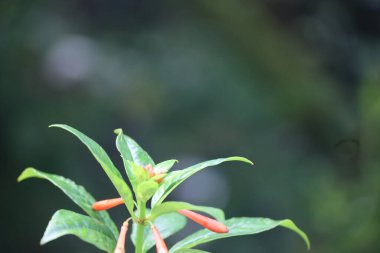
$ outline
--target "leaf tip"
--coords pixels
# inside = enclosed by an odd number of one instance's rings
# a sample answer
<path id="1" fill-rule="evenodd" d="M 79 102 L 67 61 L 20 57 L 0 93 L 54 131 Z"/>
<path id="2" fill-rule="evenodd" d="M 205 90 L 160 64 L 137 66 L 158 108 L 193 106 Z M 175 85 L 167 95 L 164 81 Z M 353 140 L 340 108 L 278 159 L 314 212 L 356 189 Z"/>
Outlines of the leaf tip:
<path id="1" fill-rule="evenodd" d="M 281 221 L 282 224 L 280 225 L 282 226 L 292 230 L 298 234 L 304 241 L 307 247 L 307 250 L 309 250 L 311 249 L 311 245 L 308 237 L 306 233 L 304 232 L 299 228 L 297 226 L 292 220 L 288 219 Z"/>
<path id="2" fill-rule="evenodd" d="M 307 235 L 305 233 L 305 241 L 307 246 L 307 250 L 310 250 L 311 248 L 311 244 L 309 240 Z"/>
<path id="3" fill-rule="evenodd" d="M 28 175 L 30 171 L 34 170 L 35 169 L 31 167 L 27 167 L 29 168 L 24 169 L 22 173 L 21 173 L 17 179 L 17 182 L 20 182 L 28 178 Z"/>
<path id="4" fill-rule="evenodd" d="M 45 237 L 43 237 L 42 239 L 41 237 L 40 244 L 41 245 L 43 245 L 47 243 L 47 240 L 46 242 Z"/>
<path id="5" fill-rule="evenodd" d="M 235 156 L 227 158 L 227 161 L 239 161 L 247 163 L 251 165 L 254 165 L 254 163 L 250 160 L 244 157 L 238 156 Z"/>
<path id="6" fill-rule="evenodd" d="M 253 162 L 250 160 L 246 158 L 242 157 L 241 156 L 242 160 L 240 161 L 242 161 L 249 164 L 253 166 L 255 165 L 254 162 Z"/>
<path id="7" fill-rule="evenodd" d="M 306 235 L 305 241 L 307 248 L 308 252 L 311 248 L 311 245 L 309 240 L 307 236 Z"/>
<path id="8" fill-rule="evenodd" d="M 118 128 L 113 131 L 113 132 L 118 135 L 123 133 L 122 129 L 120 128 Z"/>
<path id="9" fill-rule="evenodd" d="M 46 232 L 46 230 L 43 236 L 40 241 L 40 244 L 41 246 L 46 244 L 51 241 L 55 239 L 56 238 L 51 238 L 51 236 L 49 236 Z"/>
<path id="10" fill-rule="evenodd" d="M 253 166 L 255 165 L 254 162 L 250 161 L 252 160 L 247 159 L 247 163 Z"/>

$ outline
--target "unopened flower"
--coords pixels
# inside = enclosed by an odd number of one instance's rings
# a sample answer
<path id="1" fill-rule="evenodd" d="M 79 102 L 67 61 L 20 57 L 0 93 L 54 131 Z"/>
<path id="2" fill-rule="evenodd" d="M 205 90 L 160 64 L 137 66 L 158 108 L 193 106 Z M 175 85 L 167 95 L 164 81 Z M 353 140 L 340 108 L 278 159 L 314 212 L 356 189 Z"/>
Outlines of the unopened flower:
<path id="1" fill-rule="evenodd" d="M 229 230 L 227 226 L 218 221 L 202 215 L 192 211 L 188 210 L 179 210 L 178 212 L 183 215 L 190 219 L 199 224 L 207 229 L 216 233 L 227 233 Z"/>
<path id="2" fill-rule="evenodd" d="M 152 225 L 151 228 L 154 238 L 156 245 L 156 247 L 157 253 L 167 253 L 169 252 L 167 247 L 158 230 L 156 226 Z"/>

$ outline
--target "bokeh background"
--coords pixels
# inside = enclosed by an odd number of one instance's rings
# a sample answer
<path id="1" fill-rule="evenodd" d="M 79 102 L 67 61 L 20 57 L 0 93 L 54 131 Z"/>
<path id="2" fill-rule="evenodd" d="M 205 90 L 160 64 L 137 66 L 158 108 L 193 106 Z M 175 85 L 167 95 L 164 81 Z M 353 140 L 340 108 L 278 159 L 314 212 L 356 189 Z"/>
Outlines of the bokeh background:
<path id="1" fill-rule="evenodd" d="M 1 207 L 0 246 L 2 252 L 99 252 L 70 235 L 41 247 L 39 241 L 54 210 L 63 208 L 80 211 L 62 193 L 46 181 L 32 180 L 17 185 L 16 178 L 25 167 L 33 166 L 41 170 L 66 176 L 85 186 L 97 199 L 115 197 L 116 193 L 100 167 L 82 144 L 72 136 L 60 130 L 46 128 L 51 123 L 64 123 L 74 126 L 96 140 L 104 147 L 121 170 L 122 164 L 114 143 L 113 129 L 121 127 L 147 150 L 156 161 L 174 158 L 181 160 L 176 169 L 205 160 L 233 155 L 247 156 L 256 163 L 255 167 L 237 163 L 228 163 L 205 171 L 188 180 L 170 196 L 174 200 L 182 199 L 197 204 L 216 206 L 224 209 L 227 216 L 249 216 L 293 219 L 310 237 L 312 244 L 311 252 L 324 253 L 379 252 L 380 198 L 380 2 L 375 0 L 316 1 L 286 0 L 248 1 L 227 0 L 219 1 L 69 0 L 65 1 L 45 0 L 26 1 L 16 0 L 1 0 L 0 5 L 0 19 Z M 201 247 L 212 252 L 307 252 L 301 238 L 283 228 L 257 235 L 218 241 Z M 119 226 L 127 213 L 121 206 L 110 212 Z M 167 241 L 170 245 L 198 227 L 189 224 L 183 232 Z"/>

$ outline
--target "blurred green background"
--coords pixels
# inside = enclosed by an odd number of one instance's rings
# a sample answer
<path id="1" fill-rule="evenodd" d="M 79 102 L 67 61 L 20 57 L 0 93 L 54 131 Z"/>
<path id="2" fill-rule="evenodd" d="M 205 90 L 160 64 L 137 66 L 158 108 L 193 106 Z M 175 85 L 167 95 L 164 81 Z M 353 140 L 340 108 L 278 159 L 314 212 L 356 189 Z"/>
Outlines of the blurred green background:
<path id="1" fill-rule="evenodd" d="M 2 252 L 99 252 L 70 235 L 41 247 L 39 241 L 54 210 L 63 208 L 80 211 L 60 191 L 45 181 L 30 180 L 18 185 L 15 178 L 28 166 L 68 177 L 87 188 L 98 199 L 116 197 L 116 193 L 100 167 L 81 143 L 62 131 L 46 128 L 51 123 L 65 123 L 77 128 L 99 142 L 107 151 L 121 170 L 122 164 L 114 143 L 113 129 L 120 127 L 137 141 L 158 161 L 174 158 L 181 160 L 176 169 L 204 160 L 233 155 L 245 156 L 256 163 L 255 168 L 234 162 L 206 170 L 188 181 L 171 195 L 171 199 L 224 208 L 227 216 L 262 216 L 276 219 L 291 218 L 310 236 L 314 253 L 379 252 L 380 198 L 380 2 L 375 0 L 317 1 L 286 0 L 244 1 L 229 0 L 219 1 L 197 0 L 193 1 L 69 0 L 65 1 L 43 0 L 30 1 L 2 0 L 0 4 L 1 202 L 0 248 Z M 307 252 L 301 238 L 283 228 L 257 235 L 216 241 L 201 248 L 214 252 Z M 121 206 L 110 212 L 119 226 L 127 213 Z M 189 223 L 186 230 L 166 241 L 170 245 L 198 227 Z"/>

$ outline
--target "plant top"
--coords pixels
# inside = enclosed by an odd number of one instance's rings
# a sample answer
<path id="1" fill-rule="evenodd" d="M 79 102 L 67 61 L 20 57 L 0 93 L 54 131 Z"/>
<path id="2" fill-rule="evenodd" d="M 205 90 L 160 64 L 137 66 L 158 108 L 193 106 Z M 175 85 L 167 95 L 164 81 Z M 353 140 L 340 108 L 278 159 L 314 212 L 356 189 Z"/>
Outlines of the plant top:
<path id="1" fill-rule="evenodd" d="M 289 219 L 277 220 L 249 217 L 225 219 L 224 212 L 220 209 L 212 207 L 195 205 L 179 201 L 165 201 L 168 195 L 183 182 L 191 176 L 207 167 L 219 165 L 224 162 L 237 161 L 243 162 L 253 165 L 251 161 L 245 158 L 236 156 L 205 161 L 181 170 L 169 171 L 178 160 L 168 160 L 156 164 L 146 151 L 141 148 L 133 139 L 124 134 L 121 129 L 116 129 L 116 146 L 121 155 L 126 173 L 131 186 L 130 188 L 103 148 L 93 140 L 84 134 L 70 126 L 61 124 L 55 124 L 50 126 L 63 129 L 73 134 L 85 145 L 99 163 L 117 191 L 118 196 L 111 199 L 97 201 L 85 188 L 64 177 L 40 171 L 33 168 L 26 168 L 18 178 L 19 182 L 29 178 L 39 178 L 48 180 L 60 189 L 87 214 L 81 214 L 67 210 L 58 210 L 52 217 L 41 240 L 41 245 L 65 235 L 73 235 L 105 252 L 124 253 L 126 237 L 130 221 L 132 225 L 131 240 L 135 246 L 135 253 L 145 253 L 155 246 L 158 253 L 199 253 L 206 252 L 193 248 L 199 245 L 219 239 L 236 236 L 255 234 L 269 230 L 279 226 L 287 228 L 295 232 L 302 237 L 309 249 L 310 245 L 307 235 L 302 231 Z M 204 228 L 177 242 L 169 250 L 164 239 L 176 233 L 186 225 L 187 219 L 194 221 Z M 122 225 L 119 231 L 106 210 L 119 205 L 125 205 L 128 217 Z M 150 202 L 150 208 L 146 207 Z"/>

